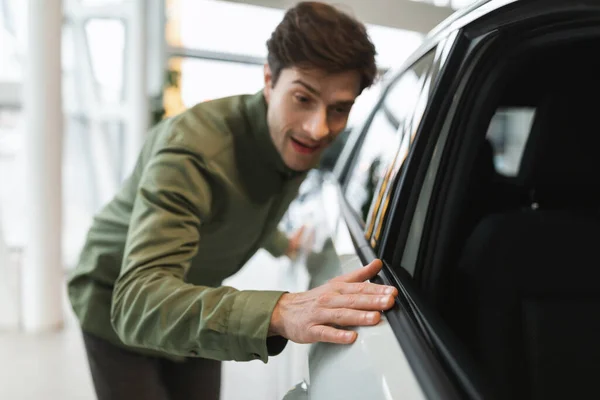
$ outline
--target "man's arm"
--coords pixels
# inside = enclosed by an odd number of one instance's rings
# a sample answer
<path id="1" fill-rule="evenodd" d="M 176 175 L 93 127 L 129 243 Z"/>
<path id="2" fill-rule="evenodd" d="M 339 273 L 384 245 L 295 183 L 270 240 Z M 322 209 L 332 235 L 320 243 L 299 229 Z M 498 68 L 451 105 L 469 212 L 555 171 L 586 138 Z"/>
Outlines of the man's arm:
<path id="1" fill-rule="evenodd" d="M 294 259 L 300 249 L 304 229 L 304 225 L 289 238 L 286 233 L 278 229 L 275 230 L 266 240 L 262 247 L 270 253 L 274 257 L 280 257 L 284 255 L 291 259 Z"/>
<path id="2" fill-rule="evenodd" d="M 332 326 L 374 325 L 380 320 L 378 311 L 392 307 L 396 289 L 364 282 L 378 272 L 382 263 L 374 263 L 355 273 L 337 278 L 322 286 L 304 293 L 287 293 L 276 291 L 240 291 L 229 287 L 211 288 L 184 283 L 184 278 L 197 251 L 202 225 L 210 217 L 211 191 L 206 179 L 203 162 L 194 155 L 179 149 L 160 153 L 152 159 L 143 174 L 132 214 L 122 268 L 113 290 L 111 318 L 114 329 L 125 344 L 157 350 L 178 356 L 195 356 L 223 360 L 247 361 L 260 358 L 265 363 L 270 355 L 279 354 L 285 346 L 287 338 L 300 343 L 327 341 L 338 343 L 352 343 L 357 335 Z"/>
<path id="3" fill-rule="evenodd" d="M 162 151 L 151 160 L 142 177 L 132 214 L 121 273 L 114 286 L 111 314 L 113 326 L 123 342 L 131 346 L 149 348 L 180 356 L 197 356 L 222 360 L 246 361 L 256 359 L 267 361 L 268 356 L 281 352 L 286 342 L 282 337 L 267 338 L 271 314 L 282 292 L 239 291 L 231 287 L 210 288 L 188 284 L 184 282 L 192 258 L 196 254 L 203 223 L 210 217 L 212 196 L 202 159 L 181 149 Z"/>
<path id="4" fill-rule="evenodd" d="M 269 236 L 264 243 L 262 247 L 270 253 L 274 257 L 280 257 L 284 255 L 287 255 L 290 241 L 286 233 L 279 229 L 275 229 Z"/>

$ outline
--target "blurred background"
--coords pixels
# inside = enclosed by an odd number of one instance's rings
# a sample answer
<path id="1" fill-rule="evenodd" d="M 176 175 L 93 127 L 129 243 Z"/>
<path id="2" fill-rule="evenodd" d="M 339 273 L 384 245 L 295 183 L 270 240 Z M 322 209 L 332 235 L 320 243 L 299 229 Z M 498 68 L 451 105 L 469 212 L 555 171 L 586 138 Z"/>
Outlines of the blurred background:
<path id="1" fill-rule="evenodd" d="M 65 273 L 75 265 L 93 215 L 111 198 L 130 171 L 148 129 L 162 119 L 174 115 L 199 102 L 230 95 L 255 92 L 262 88 L 267 39 L 293 1 L 277 0 L 221 1 L 215 0 L 0 0 L 0 399 L 94 399 L 92 387 L 78 331 L 64 296 Z M 380 73 L 398 66 L 420 45 L 426 33 L 455 10 L 472 2 L 468 0 L 340 0 L 332 2 L 365 22 L 377 49 Z M 224 363 L 223 399 L 263 399 L 278 398 L 269 385 L 269 376 L 276 363 Z M 288 265 L 261 252 L 228 283 L 240 289 L 280 287 Z M 378 94 L 376 86 L 362 94 L 351 115 L 349 126 L 362 119 L 368 105 Z M 239 391 L 240 382 L 251 384 Z"/>

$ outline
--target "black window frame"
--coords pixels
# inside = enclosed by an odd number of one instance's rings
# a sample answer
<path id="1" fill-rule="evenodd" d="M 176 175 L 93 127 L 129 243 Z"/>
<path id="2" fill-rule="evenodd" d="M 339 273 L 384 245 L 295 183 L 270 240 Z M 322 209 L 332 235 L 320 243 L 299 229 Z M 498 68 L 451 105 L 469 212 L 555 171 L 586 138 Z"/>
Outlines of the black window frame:
<path id="1" fill-rule="evenodd" d="M 473 364 L 460 344 L 454 338 L 437 313 L 424 302 L 419 289 L 407 273 L 395 273 L 392 269 L 392 263 L 383 259 L 384 268 L 371 282 L 396 286 L 400 290 L 395 306 L 385 314 L 426 396 L 430 398 L 460 399 L 465 398 L 478 399 L 485 398 L 478 372 L 474 371 Z M 360 259 L 365 264 L 378 257 L 364 235 L 363 228 L 355 216 L 343 193 L 343 188 L 338 186 L 341 205 L 341 211 Z M 416 182 L 424 180 L 423 174 L 416 174 L 428 166 L 430 162 L 420 163 L 426 153 L 431 158 L 438 136 L 437 134 L 423 135 L 417 131 L 414 147 L 410 154 L 415 160 L 407 165 L 402 175 L 403 182 Z M 460 37 L 456 31 L 457 37 L 451 48 L 459 55 L 450 58 L 444 68 L 449 70 L 445 84 L 450 87 L 454 81 L 459 82 L 457 71 L 462 60 L 462 54 L 467 51 L 466 44 L 470 41 L 465 37 Z M 445 99 L 433 100 L 431 104 L 441 108 L 449 107 L 452 99 L 451 91 L 446 93 Z M 436 132 L 442 129 L 442 124 L 435 123 L 432 129 Z M 432 122 L 424 121 L 423 125 L 418 127 L 421 131 Z M 394 195 L 394 209 L 398 202 L 398 191 Z M 384 233 L 388 231 L 388 220 Z M 409 194 L 406 199 L 414 197 Z"/>
<path id="2" fill-rule="evenodd" d="M 444 394 L 444 398 L 452 398 L 459 391 L 458 397 L 476 399 L 487 398 L 486 388 L 478 370 L 464 347 L 444 323 L 438 312 L 429 305 L 412 276 L 396 265 L 398 250 L 404 250 L 401 240 L 406 239 L 411 223 L 401 223 L 405 216 L 414 214 L 421 190 L 421 185 L 425 180 L 434 152 L 441 149 L 438 142 L 443 132 L 448 133 L 453 112 L 455 112 L 457 100 L 454 94 L 465 90 L 478 63 L 478 58 L 482 52 L 480 41 L 473 43 L 470 39 L 456 31 L 457 39 L 452 45 L 452 56 L 442 70 L 440 80 L 435 84 L 445 95 L 434 96 L 426 110 L 431 116 L 425 119 L 419 129 L 415 143 L 407 161 L 407 165 L 397 185 L 407 185 L 408 191 L 397 190 L 392 197 L 392 206 L 384 230 L 384 237 L 388 237 L 390 233 L 399 235 L 385 243 L 392 257 L 380 257 L 384 263 L 384 271 L 373 282 L 395 285 L 400 293 L 396 308 L 385 313 L 404 350 L 410 340 L 405 337 L 407 328 L 402 328 L 402 310 L 411 316 L 413 325 L 420 331 L 419 340 L 424 340 L 421 346 L 426 345 L 431 351 L 427 357 L 434 357 L 444 369 L 446 376 L 452 382 L 452 389 L 446 388 L 450 391 Z M 441 379 L 434 383 L 437 388 L 444 386 L 444 378 L 435 375 L 422 380 Z M 359 251 L 376 257 L 371 247 L 362 244 Z M 415 363 L 429 363 L 429 361 L 415 360 Z M 383 247 L 379 254 L 386 255 Z M 419 189 L 414 190 L 416 183 Z M 488 42 L 487 38 L 481 42 Z M 435 374 L 433 370 L 428 374 Z"/>

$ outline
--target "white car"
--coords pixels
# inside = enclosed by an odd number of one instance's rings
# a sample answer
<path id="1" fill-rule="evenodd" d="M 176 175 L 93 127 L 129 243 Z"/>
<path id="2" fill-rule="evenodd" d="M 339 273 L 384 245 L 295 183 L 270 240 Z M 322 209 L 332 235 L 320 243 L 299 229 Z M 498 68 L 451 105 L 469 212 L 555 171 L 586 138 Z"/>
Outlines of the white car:
<path id="1" fill-rule="evenodd" d="M 600 399 L 600 386 L 596 382 L 600 360 L 600 164 L 600 0 L 495 0 L 478 2 L 441 23 L 405 64 L 387 74 L 382 95 L 365 122 L 350 133 L 332 171 L 325 168 L 311 173 L 286 218 L 291 230 L 308 223 L 312 246 L 295 267 L 308 288 L 381 257 L 385 270 L 373 281 L 395 285 L 400 291 L 394 308 L 384 314 L 379 326 L 358 328 L 358 340 L 352 345 L 288 345 L 284 376 L 298 378 L 284 399 L 330 400 L 335 399 L 403 400 L 422 399 Z"/>

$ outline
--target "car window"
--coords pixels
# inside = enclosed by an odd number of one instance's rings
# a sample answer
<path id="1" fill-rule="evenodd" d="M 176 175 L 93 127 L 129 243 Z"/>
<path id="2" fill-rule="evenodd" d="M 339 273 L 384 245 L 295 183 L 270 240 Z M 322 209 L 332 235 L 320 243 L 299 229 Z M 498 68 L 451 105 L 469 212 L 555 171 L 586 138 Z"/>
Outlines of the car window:
<path id="1" fill-rule="evenodd" d="M 499 108 L 495 113 L 488 128 L 487 137 L 493 148 L 494 152 L 494 165 L 497 173 L 507 177 L 514 177 L 518 175 L 522 157 L 532 126 L 535 113 L 535 108 L 531 107 L 507 107 L 505 108 Z"/>
<path id="2" fill-rule="evenodd" d="M 487 128 L 487 138 L 493 147 L 494 157 L 494 166 L 497 173 L 508 178 L 516 177 L 519 173 L 520 165 L 528 138 L 530 134 L 536 109 L 532 107 L 498 107 Z M 409 274 L 413 275 L 416 267 L 417 259 L 429 203 L 442 153 L 437 151 L 432 160 L 422 187 L 414 214 L 411 222 L 409 234 L 402 257 L 401 265 Z M 445 138 L 441 138 L 438 147 L 443 148 L 445 144 Z"/>
<path id="3" fill-rule="evenodd" d="M 412 116 L 419 101 L 427 72 L 433 61 L 433 53 L 427 55 L 393 81 L 376 110 L 371 123 L 364 132 L 362 143 L 353 161 L 353 165 L 347 181 L 345 196 L 349 204 L 364 226 L 375 199 L 378 187 L 382 181 L 388 168 L 394 161 L 397 155 L 405 133 L 410 132 Z"/>

